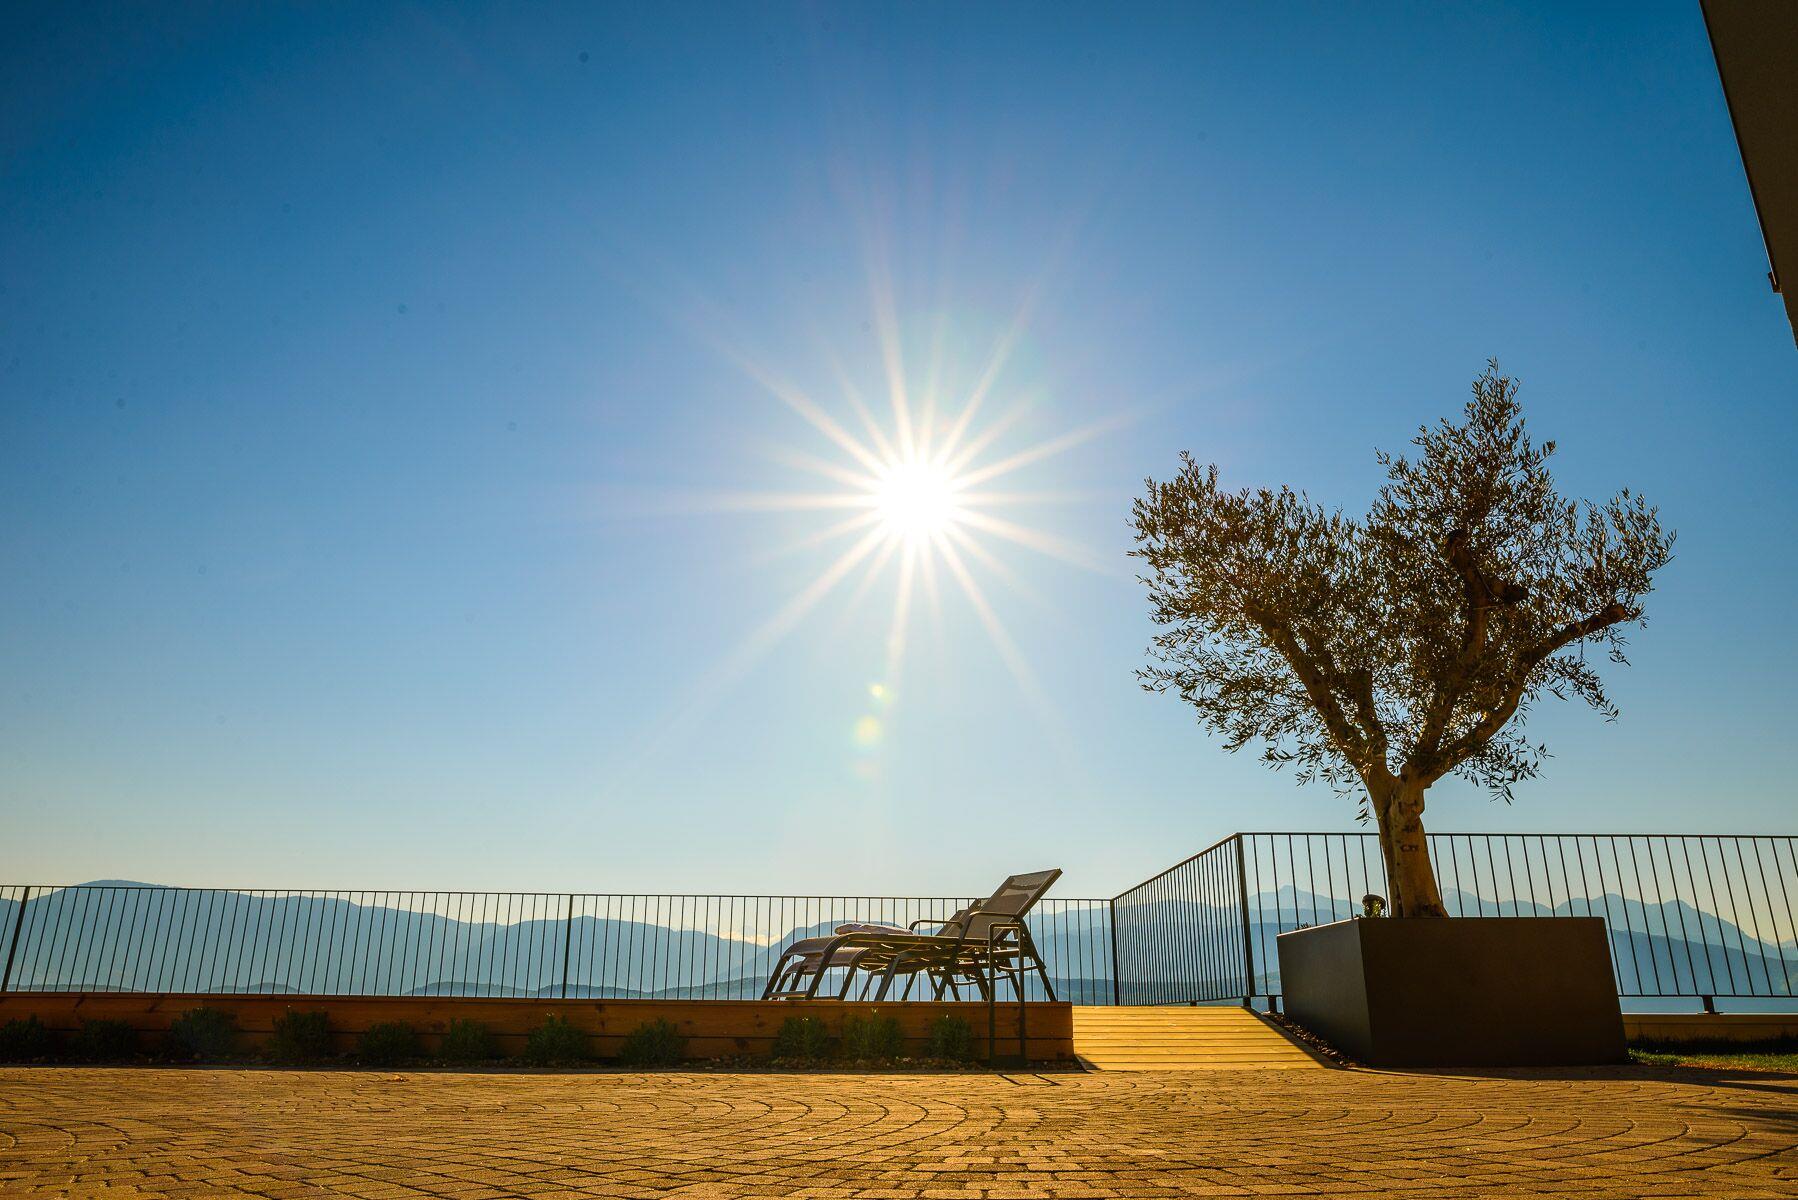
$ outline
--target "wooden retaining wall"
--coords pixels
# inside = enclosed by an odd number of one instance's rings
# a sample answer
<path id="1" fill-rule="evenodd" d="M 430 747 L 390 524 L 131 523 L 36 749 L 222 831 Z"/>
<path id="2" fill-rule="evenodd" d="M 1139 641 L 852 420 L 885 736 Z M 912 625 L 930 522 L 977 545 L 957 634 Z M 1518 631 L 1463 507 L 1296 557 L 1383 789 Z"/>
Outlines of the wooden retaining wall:
<path id="1" fill-rule="evenodd" d="M 1798 1013 L 1675 1013 L 1659 1014 L 1625 1013 L 1623 1017 L 1627 1039 L 1632 1043 L 1646 1042 L 1671 1044 L 1717 1042 L 1735 1042 L 1750 1043 L 1798 1039 Z"/>
<path id="2" fill-rule="evenodd" d="M 589 1034 L 594 1057 L 615 1058 L 625 1036 L 640 1025 L 662 1018 L 672 1023 L 687 1037 L 689 1058 L 767 1056 L 782 1022 L 794 1015 L 818 1016 L 834 1036 L 847 1015 L 877 1012 L 896 1018 L 907 1040 L 907 1054 L 923 1056 L 932 1022 L 946 1013 L 962 1017 L 974 1031 L 977 1055 L 986 1056 L 988 1007 L 977 1003 L 788 1001 L 484 998 L 29 992 L 0 995 L 0 1022 L 32 1015 L 54 1030 L 72 1033 L 84 1019 L 124 1020 L 143 1035 L 144 1048 L 152 1049 L 177 1015 L 202 1006 L 231 1012 L 243 1036 L 240 1045 L 253 1049 L 266 1039 L 276 1018 L 288 1009 L 327 1012 L 337 1050 L 352 1051 L 358 1036 L 373 1024 L 403 1021 L 417 1028 L 427 1054 L 433 1052 L 452 1018 L 486 1023 L 506 1056 L 519 1054 L 530 1031 L 554 1013 Z M 1071 1005 L 1033 1001 L 1024 1017 L 1031 1061 L 1064 1061 L 1073 1059 Z M 1019 1006 L 1014 1002 L 996 1004 L 997 1054 L 1017 1055 Z"/>

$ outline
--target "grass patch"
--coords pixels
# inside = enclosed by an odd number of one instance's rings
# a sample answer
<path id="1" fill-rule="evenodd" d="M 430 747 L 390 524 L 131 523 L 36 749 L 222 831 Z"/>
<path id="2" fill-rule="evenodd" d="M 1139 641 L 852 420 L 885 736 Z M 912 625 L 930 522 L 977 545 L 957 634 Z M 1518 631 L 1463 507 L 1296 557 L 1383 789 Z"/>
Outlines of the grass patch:
<path id="1" fill-rule="evenodd" d="M 70 1048 L 71 1056 L 81 1061 L 98 1062 L 121 1061 L 134 1057 L 139 1039 L 136 1032 L 126 1021 L 109 1019 L 83 1020 L 80 1028 L 71 1040 Z"/>
<path id="2" fill-rule="evenodd" d="M 812 1017 L 793 1016 L 786 1019 L 777 1032 L 771 1052 L 772 1061 L 779 1063 L 812 1064 L 828 1059 L 831 1048 L 829 1034 L 822 1020 Z"/>
<path id="3" fill-rule="evenodd" d="M 372 1025 L 360 1035 L 357 1058 L 365 1064 L 383 1066 L 395 1065 L 419 1056 L 419 1044 L 416 1030 L 407 1022 L 388 1022 Z"/>
<path id="4" fill-rule="evenodd" d="M 639 1025 L 625 1037 L 619 1057 L 624 1064 L 636 1066 L 660 1066 L 678 1063 L 685 1057 L 686 1039 L 671 1022 L 661 1019 Z"/>
<path id="5" fill-rule="evenodd" d="M 22 1019 L 13 1019 L 0 1026 L 0 1062 L 35 1062 L 51 1060 L 54 1056 L 57 1048 L 51 1031 L 41 1023 L 35 1014 Z"/>
<path id="6" fill-rule="evenodd" d="M 496 1040 L 487 1025 L 479 1021 L 461 1018 L 457 1018 L 450 1021 L 442 1040 L 441 1055 L 444 1059 L 454 1062 L 473 1062 L 491 1060 L 499 1057 Z"/>
<path id="7" fill-rule="evenodd" d="M 171 1054 L 180 1058 L 198 1061 L 213 1061 L 229 1056 L 235 1045 L 237 1031 L 234 1016 L 222 1010 L 202 1006 L 183 1012 L 171 1022 L 167 1035 L 167 1047 Z"/>
<path id="8" fill-rule="evenodd" d="M 1645 1043 L 1632 1046 L 1629 1051 L 1631 1061 L 1639 1065 L 1798 1073 L 1798 1041 L 1787 1039 L 1770 1043 L 1738 1043 L 1718 1042 L 1683 1044 L 1663 1044 Z"/>
<path id="9" fill-rule="evenodd" d="M 550 1015 L 529 1035 L 522 1057 L 525 1062 L 535 1065 L 563 1065 L 577 1062 L 587 1057 L 587 1036 L 559 1015 Z"/>
<path id="10" fill-rule="evenodd" d="M 974 1031 L 967 1021 L 957 1016 L 945 1015 L 936 1019 L 930 1027 L 928 1049 L 929 1058 L 958 1063 L 971 1061 L 974 1056 Z"/>
<path id="11" fill-rule="evenodd" d="M 273 1022 L 271 1034 L 265 1045 L 266 1054 L 273 1062 L 291 1064 L 312 1062 L 330 1056 L 331 1044 L 328 1017 L 324 1011 L 297 1011 L 289 1008 Z"/>
<path id="12" fill-rule="evenodd" d="M 865 1015 L 855 1014 L 844 1018 L 840 1048 L 843 1058 L 853 1062 L 888 1063 L 904 1055 L 904 1038 L 898 1019 L 876 1012 Z"/>

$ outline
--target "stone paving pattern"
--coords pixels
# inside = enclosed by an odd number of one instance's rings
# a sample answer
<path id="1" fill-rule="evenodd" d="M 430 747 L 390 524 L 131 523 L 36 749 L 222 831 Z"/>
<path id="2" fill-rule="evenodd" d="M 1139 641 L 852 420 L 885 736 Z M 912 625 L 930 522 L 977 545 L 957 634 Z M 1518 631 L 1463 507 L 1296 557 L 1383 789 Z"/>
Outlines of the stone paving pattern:
<path id="1" fill-rule="evenodd" d="M 868 1075 L 676 1072 L 551 1074 L 90 1068 L 0 1068 L 0 1196 L 443 1197 L 765 1197 L 861 1200 L 1292 1195 L 1798 1197 L 1798 1077 L 1640 1068 L 1480 1076 L 1359 1071 Z"/>

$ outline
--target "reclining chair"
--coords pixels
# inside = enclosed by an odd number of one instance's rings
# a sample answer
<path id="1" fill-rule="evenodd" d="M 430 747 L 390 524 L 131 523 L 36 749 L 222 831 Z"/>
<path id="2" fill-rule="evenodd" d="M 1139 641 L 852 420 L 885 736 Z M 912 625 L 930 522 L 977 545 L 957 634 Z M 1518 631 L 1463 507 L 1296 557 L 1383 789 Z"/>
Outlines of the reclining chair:
<path id="1" fill-rule="evenodd" d="M 861 996 L 878 982 L 875 1000 L 884 1000 L 897 977 L 907 979 L 901 998 L 908 997 L 919 976 L 927 977 L 934 986 L 933 999 L 941 999 L 945 991 L 972 985 L 987 999 L 991 978 L 1007 974 L 1022 1000 L 1025 972 L 1035 970 L 1050 1000 L 1055 998 L 1046 970 L 1023 918 L 1063 872 L 1057 869 L 1009 877 L 991 896 L 953 914 L 932 933 L 920 933 L 920 927 L 939 923 L 927 919 L 908 926 L 854 923 L 837 926 L 834 935 L 801 939 L 784 948 L 763 991 L 763 999 L 816 998 L 827 972 L 838 968 L 845 973 L 835 999 L 845 999 L 858 973 L 865 976 Z"/>

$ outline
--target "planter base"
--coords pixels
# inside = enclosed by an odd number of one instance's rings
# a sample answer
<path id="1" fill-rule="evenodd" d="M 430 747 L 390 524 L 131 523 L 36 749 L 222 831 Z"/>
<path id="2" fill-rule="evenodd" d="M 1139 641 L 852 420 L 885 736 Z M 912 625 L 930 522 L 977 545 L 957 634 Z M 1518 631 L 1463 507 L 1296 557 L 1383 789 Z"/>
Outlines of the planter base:
<path id="1" fill-rule="evenodd" d="M 1286 1016 L 1370 1066 L 1554 1066 L 1626 1062 L 1626 1044 L 1604 921 L 1593 916 L 1349 920 L 1283 934 L 1277 940 Z"/>

